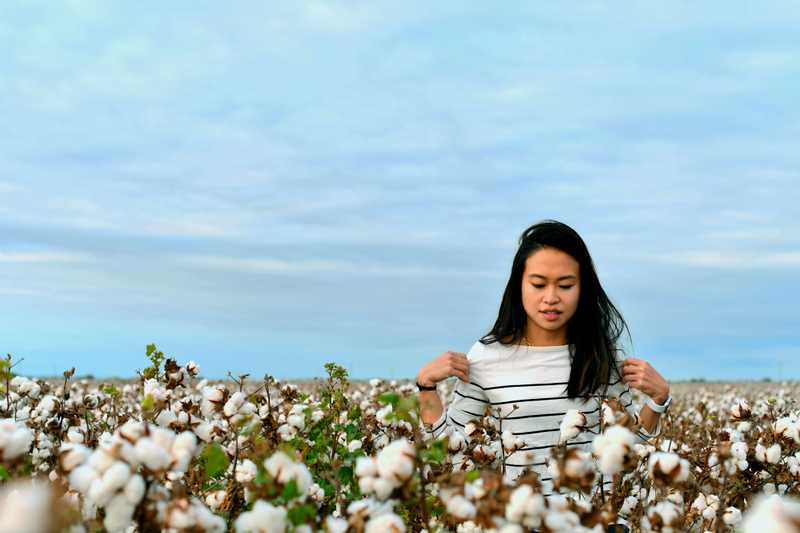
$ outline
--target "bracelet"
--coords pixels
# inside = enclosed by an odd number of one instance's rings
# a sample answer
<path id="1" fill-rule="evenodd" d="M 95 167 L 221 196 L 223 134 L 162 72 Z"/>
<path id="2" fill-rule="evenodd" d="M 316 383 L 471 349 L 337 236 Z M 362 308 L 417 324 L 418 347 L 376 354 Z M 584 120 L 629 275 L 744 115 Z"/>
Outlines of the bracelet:
<path id="1" fill-rule="evenodd" d="M 672 397 L 668 394 L 667 398 L 663 404 L 659 405 L 655 403 L 652 399 L 648 397 L 646 401 L 646 405 L 652 410 L 656 413 L 662 414 L 667 410 L 670 405 L 672 401 Z"/>
<path id="2" fill-rule="evenodd" d="M 416 381 L 416 385 L 419 390 L 422 391 L 434 391 L 438 390 L 436 385 L 430 386 L 431 387 L 421 385 L 418 381 Z"/>

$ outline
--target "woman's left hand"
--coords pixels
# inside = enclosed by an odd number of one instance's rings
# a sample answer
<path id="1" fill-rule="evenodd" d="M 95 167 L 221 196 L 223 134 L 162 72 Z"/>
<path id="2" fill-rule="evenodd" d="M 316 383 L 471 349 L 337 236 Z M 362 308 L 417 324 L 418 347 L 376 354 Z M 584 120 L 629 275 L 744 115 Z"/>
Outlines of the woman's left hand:
<path id="1" fill-rule="evenodd" d="M 623 360 L 623 381 L 632 388 L 637 389 L 651 398 L 657 403 L 661 404 L 665 401 L 669 393 L 669 384 L 646 360 L 630 357 Z"/>

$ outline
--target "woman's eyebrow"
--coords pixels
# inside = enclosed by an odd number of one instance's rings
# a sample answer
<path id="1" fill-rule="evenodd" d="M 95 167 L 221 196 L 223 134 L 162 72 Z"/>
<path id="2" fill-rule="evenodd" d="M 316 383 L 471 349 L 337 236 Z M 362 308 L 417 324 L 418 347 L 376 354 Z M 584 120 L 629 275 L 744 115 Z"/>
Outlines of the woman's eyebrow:
<path id="1" fill-rule="evenodd" d="M 559 281 L 563 279 L 577 279 L 577 276 L 573 275 L 565 275 L 558 278 L 556 279 Z M 529 274 L 529 278 L 538 277 L 545 279 L 549 279 L 547 277 L 540 274 L 534 274 Z"/>

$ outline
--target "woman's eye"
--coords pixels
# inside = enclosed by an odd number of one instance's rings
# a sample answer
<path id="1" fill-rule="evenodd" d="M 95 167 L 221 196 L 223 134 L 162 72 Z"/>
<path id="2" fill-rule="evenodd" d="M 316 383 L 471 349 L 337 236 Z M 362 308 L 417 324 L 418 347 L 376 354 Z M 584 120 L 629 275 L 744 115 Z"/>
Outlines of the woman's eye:
<path id="1" fill-rule="evenodd" d="M 539 285 L 535 284 L 534 284 L 533 283 L 533 287 L 538 288 L 542 288 L 545 286 L 540 284 Z M 574 286 L 560 286 L 560 288 L 565 289 L 569 289 L 573 287 Z"/>

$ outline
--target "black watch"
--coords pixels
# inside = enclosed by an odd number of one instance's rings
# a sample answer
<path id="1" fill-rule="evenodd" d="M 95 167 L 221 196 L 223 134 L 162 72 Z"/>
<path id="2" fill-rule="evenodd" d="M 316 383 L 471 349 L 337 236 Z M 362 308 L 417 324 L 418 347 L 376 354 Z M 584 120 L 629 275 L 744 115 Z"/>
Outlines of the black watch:
<path id="1" fill-rule="evenodd" d="M 418 381 L 416 381 L 416 385 L 419 390 L 422 391 L 434 391 L 438 390 L 436 385 L 430 386 L 431 387 L 421 385 Z"/>

